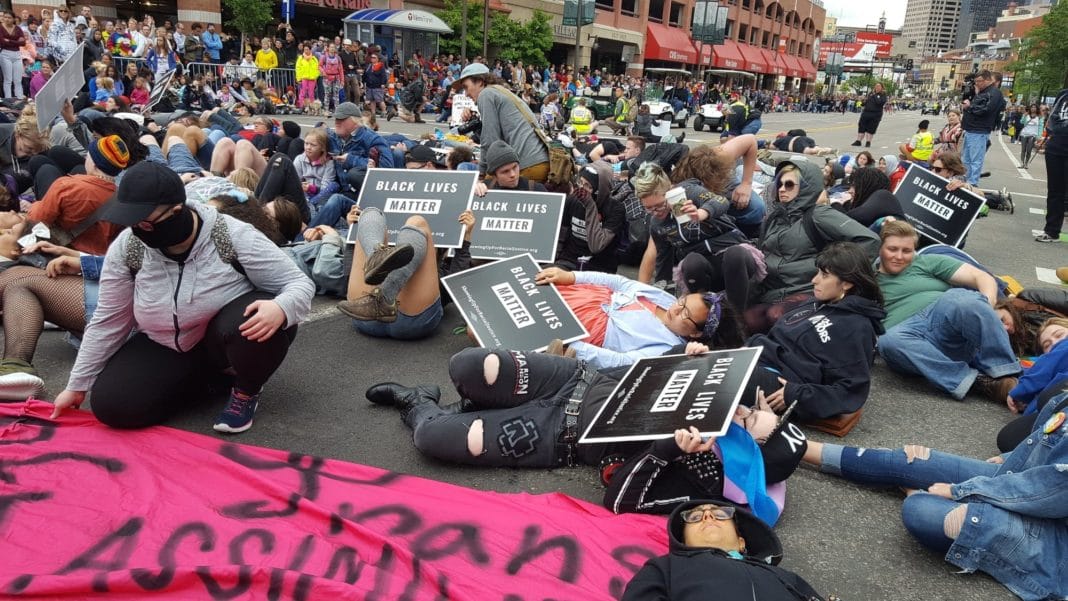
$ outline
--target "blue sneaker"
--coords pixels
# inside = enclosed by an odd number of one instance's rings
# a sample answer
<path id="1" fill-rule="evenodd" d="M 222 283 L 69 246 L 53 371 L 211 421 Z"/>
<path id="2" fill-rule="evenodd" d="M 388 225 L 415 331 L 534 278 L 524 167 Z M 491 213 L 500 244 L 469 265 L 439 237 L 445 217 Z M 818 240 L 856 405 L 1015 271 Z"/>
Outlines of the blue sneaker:
<path id="1" fill-rule="evenodd" d="M 254 415 L 258 406 L 259 394 L 248 395 L 235 389 L 231 390 L 230 398 L 226 407 L 219 415 L 213 427 L 215 431 L 226 433 L 241 433 L 251 428 Z"/>

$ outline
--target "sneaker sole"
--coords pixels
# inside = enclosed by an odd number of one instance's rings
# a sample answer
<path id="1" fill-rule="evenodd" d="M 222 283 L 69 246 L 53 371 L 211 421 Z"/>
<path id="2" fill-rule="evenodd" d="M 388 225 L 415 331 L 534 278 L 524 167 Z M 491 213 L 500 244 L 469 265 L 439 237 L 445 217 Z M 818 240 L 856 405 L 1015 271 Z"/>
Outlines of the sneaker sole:
<path id="1" fill-rule="evenodd" d="M 46 390 L 42 379 L 32 374 L 21 372 L 0 376 L 0 401 L 24 401 L 30 398 L 42 398 Z"/>
<path id="2" fill-rule="evenodd" d="M 389 273 L 411 262 L 414 257 L 414 249 L 409 245 L 399 245 L 388 251 L 388 254 L 379 263 L 365 266 L 365 271 L 364 280 L 367 285 L 379 285 L 388 277 Z"/>
<path id="3" fill-rule="evenodd" d="M 223 423 L 217 423 L 213 425 L 213 429 L 217 432 L 230 434 L 243 433 L 251 428 L 254 420 L 250 420 L 246 425 L 235 428 Z"/>

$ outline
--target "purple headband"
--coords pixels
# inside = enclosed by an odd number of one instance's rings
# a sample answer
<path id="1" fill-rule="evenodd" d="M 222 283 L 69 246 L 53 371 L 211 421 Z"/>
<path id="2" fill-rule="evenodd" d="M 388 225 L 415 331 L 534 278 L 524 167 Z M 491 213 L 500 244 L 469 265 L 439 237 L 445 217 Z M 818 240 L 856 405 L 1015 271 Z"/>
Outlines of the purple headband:
<path id="1" fill-rule="evenodd" d="M 719 327 L 722 316 L 722 304 L 723 294 L 719 293 L 708 293 L 703 296 L 703 300 L 710 305 L 708 316 L 704 325 L 703 334 L 705 339 L 711 341 Z"/>

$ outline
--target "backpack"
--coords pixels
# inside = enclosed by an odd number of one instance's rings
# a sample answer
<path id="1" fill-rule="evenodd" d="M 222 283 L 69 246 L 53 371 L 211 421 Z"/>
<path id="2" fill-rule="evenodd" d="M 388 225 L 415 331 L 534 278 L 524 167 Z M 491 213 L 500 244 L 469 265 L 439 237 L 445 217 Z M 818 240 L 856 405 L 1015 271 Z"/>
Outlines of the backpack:
<path id="1" fill-rule="evenodd" d="M 522 101 L 503 86 L 493 85 L 513 103 L 546 148 L 549 158 L 549 172 L 545 183 L 553 190 L 565 189 L 571 184 L 575 174 L 575 163 L 570 149 L 566 148 L 557 140 L 550 139 L 528 114 L 529 106 L 525 112 Z"/>
<path id="2" fill-rule="evenodd" d="M 244 276 L 246 272 L 240 263 L 233 245 L 228 226 L 223 216 L 219 215 L 211 230 L 210 235 L 220 258 L 223 262 L 230 264 L 237 272 Z M 126 242 L 124 250 L 124 262 L 131 274 L 131 279 L 135 279 L 143 264 L 144 255 L 147 247 L 141 240 L 131 234 Z"/>

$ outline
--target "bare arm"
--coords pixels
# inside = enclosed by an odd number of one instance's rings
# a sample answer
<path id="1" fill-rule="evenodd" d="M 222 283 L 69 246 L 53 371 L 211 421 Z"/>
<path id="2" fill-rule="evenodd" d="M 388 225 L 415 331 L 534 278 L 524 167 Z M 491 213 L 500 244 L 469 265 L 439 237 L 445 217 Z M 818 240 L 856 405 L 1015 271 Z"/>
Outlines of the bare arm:
<path id="1" fill-rule="evenodd" d="M 986 297 L 993 307 L 997 302 L 998 289 L 996 281 L 993 277 L 981 270 L 967 263 L 963 263 L 951 277 L 950 281 L 954 286 L 971 288 L 978 291 Z"/>
<path id="2" fill-rule="evenodd" d="M 644 253 L 639 267 L 638 280 L 647 284 L 652 283 L 654 275 L 657 251 L 653 238 L 650 236 L 647 247 Z"/>

